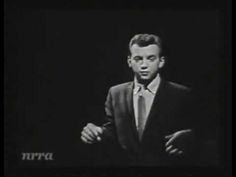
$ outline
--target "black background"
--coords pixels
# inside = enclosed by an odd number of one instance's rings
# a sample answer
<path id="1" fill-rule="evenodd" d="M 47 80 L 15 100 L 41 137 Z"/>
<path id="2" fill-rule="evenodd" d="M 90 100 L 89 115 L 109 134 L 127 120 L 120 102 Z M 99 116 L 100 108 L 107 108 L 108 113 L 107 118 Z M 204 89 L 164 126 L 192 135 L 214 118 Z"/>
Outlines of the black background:
<path id="1" fill-rule="evenodd" d="M 51 165 L 57 167 L 68 166 L 97 165 L 106 159 L 102 156 L 104 151 L 98 144 L 93 147 L 85 145 L 80 141 L 80 133 L 84 125 L 89 122 L 102 123 L 104 116 L 104 103 L 108 89 L 113 85 L 132 80 L 132 74 L 127 65 L 126 60 L 129 40 L 135 33 L 153 33 L 161 36 L 168 48 L 168 57 L 162 76 L 167 79 L 191 87 L 198 92 L 204 117 L 198 119 L 202 126 L 202 131 L 205 136 L 210 139 L 206 150 L 200 155 L 198 164 L 205 166 L 216 166 L 221 164 L 225 157 L 220 151 L 225 148 L 220 146 L 221 136 L 226 142 L 224 135 L 227 122 L 225 111 L 227 100 L 224 99 L 228 78 L 226 78 L 226 63 L 224 33 L 222 22 L 222 12 L 217 9 L 202 8 L 198 9 L 174 9 L 168 8 L 155 10 L 135 9 L 93 9 L 59 8 L 55 9 L 33 8 L 10 8 L 5 15 L 5 101 L 5 125 L 8 138 L 5 142 L 8 161 L 17 167 L 34 166 L 46 167 Z M 54 162 L 21 162 L 20 157 L 20 152 L 54 152 Z"/>

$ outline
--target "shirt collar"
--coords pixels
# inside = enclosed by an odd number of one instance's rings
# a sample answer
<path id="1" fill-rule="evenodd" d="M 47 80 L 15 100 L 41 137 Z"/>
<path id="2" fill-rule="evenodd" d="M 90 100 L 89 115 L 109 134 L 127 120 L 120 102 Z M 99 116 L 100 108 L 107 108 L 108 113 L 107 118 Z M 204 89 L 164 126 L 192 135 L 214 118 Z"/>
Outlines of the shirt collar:
<path id="1" fill-rule="evenodd" d="M 157 75 L 148 85 L 146 89 L 151 92 L 151 93 L 156 94 L 158 88 L 160 84 L 160 76 L 158 73 Z M 134 88 L 133 93 L 136 94 L 142 89 L 140 88 L 144 86 L 143 85 L 139 83 L 138 83 L 136 78 L 134 78 Z"/>

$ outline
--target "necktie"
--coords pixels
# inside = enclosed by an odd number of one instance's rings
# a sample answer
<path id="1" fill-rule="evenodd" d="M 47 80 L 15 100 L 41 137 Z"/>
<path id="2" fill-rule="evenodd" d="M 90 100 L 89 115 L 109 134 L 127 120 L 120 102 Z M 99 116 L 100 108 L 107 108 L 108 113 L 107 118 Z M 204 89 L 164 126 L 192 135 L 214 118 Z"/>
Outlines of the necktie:
<path id="1" fill-rule="evenodd" d="M 143 95 L 141 93 L 138 98 L 138 130 L 139 140 L 143 139 L 142 138 L 143 132 L 145 125 L 146 108 L 145 103 L 145 99 Z"/>

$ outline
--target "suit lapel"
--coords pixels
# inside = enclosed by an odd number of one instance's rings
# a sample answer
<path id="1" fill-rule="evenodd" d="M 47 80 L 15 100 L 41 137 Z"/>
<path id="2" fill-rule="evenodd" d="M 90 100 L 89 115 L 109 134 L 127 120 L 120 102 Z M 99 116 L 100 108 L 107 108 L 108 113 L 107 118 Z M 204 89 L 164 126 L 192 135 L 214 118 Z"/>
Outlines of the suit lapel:
<path id="1" fill-rule="evenodd" d="M 136 128 L 135 118 L 133 104 L 133 89 L 134 83 L 132 82 L 128 85 L 127 90 L 127 94 L 126 92 L 127 96 L 126 97 L 127 105 L 128 115 L 130 116 L 128 116 L 130 120 L 129 122 L 131 123 L 131 128 L 134 135 L 137 140 L 138 140 L 138 136 Z"/>
<path id="2" fill-rule="evenodd" d="M 161 80 L 159 88 L 157 92 L 153 101 L 153 103 L 149 114 L 147 120 L 143 135 L 143 137 L 145 136 L 145 132 L 146 132 L 150 125 L 150 122 L 152 122 L 152 119 L 156 119 L 158 117 L 157 113 L 158 114 L 160 113 L 162 109 L 164 104 L 165 88 L 165 80 Z"/>
<path id="3" fill-rule="evenodd" d="M 148 129 L 152 120 L 157 118 L 159 113 L 162 111 L 164 103 L 165 103 L 164 99 L 165 95 L 165 89 L 166 81 L 163 79 L 162 79 L 158 90 L 153 101 L 153 103 L 149 114 L 147 120 L 145 128 L 143 133 L 143 137 L 145 137 L 146 132 Z M 127 86 L 126 93 L 126 99 L 128 115 L 129 121 L 128 121 L 129 123 L 135 138 L 137 142 L 139 142 L 138 133 L 136 127 L 134 111 L 133 104 L 133 89 L 134 83 L 132 82 Z"/>

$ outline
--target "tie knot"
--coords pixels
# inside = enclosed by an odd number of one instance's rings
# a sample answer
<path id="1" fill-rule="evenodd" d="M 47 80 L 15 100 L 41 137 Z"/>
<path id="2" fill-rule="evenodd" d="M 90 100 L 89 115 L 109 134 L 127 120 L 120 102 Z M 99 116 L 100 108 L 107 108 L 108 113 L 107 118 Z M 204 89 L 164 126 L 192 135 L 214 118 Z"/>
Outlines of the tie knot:
<path id="1" fill-rule="evenodd" d="M 144 85 L 141 85 L 140 87 L 140 91 L 144 91 L 148 88 Z"/>
<path id="2" fill-rule="evenodd" d="M 139 95 L 139 96 L 143 96 L 144 93 L 147 88 L 144 86 L 140 86 Z"/>

